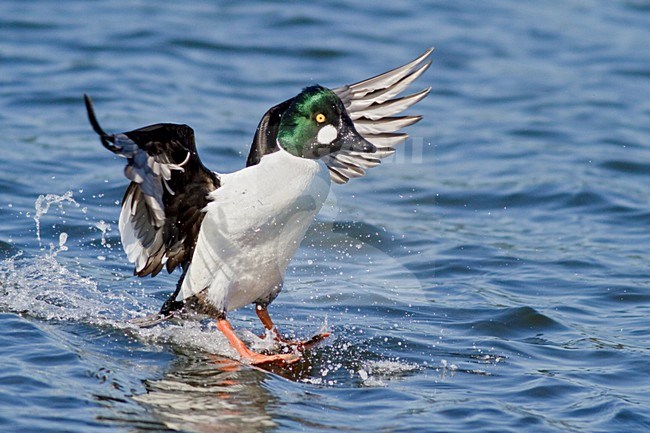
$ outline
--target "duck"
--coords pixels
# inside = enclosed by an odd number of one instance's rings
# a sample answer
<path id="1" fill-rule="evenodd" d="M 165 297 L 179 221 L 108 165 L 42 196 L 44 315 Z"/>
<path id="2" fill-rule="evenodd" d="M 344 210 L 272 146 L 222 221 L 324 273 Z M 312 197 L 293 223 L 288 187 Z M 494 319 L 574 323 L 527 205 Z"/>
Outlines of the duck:
<path id="1" fill-rule="evenodd" d="M 357 83 L 330 88 L 319 85 L 306 86 L 300 93 L 269 109 L 258 124 L 244 168 L 231 173 L 218 173 L 207 168 L 197 154 L 194 130 L 186 124 L 158 123 L 126 132 L 108 134 L 100 127 L 90 95 L 83 95 L 89 121 L 105 149 L 127 160 L 123 173 L 130 182 L 123 197 L 118 224 L 122 246 L 138 277 L 157 276 L 163 269 L 170 273 L 177 269 L 181 271 L 175 290 L 164 303 L 152 325 L 189 310 L 208 315 L 236 352 L 241 362 L 254 365 L 270 363 L 290 364 L 300 359 L 305 348 L 328 337 L 328 331 L 318 334 L 308 341 L 291 341 L 284 338 L 270 317 L 268 308 L 282 290 L 286 269 L 327 197 L 332 183 L 342 184 L 365 175 L 367 170 L 377 166 L 409 137 L 400 130 L 422 120 L 421 115 L 398 115 L 427 96 L 432 87 L 404 96 L 399 96 L 430 67 L 431 48 L 413 60 L 401 66 Z M 252 350 L 237 334 L 228 319 L 229 312 L 254 303 L 256 313 L 265 329 L 279 344 L 295 349 L 276 353 L 262 353 Z"/>

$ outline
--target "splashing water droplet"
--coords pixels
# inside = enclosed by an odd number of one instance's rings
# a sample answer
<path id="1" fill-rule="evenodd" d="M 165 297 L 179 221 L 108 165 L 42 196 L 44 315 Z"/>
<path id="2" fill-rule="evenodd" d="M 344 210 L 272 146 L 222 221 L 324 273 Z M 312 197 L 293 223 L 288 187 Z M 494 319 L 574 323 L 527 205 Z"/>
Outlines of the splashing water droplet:
<path id="1" fill-rule="evenodd" d="M 40 223 L 41 217 L 47 213 L 52 205 L 57 205 L 63 213 L 63 203 L 68 203 L 73 204 L 78 207 L 79 205 L 73 198 L 73 191 L 68 191 L 62 195 L 53 194 L 39 195 L 35 203 L 35 208 L 36 212 L 33 218 L 35 222 L 37 239 L 40 245 L 42 246 L 40 232 Z"/>
<path id="2" fill-rule="evenodd" d="M 95 227 L 99 229 L 102 233 L 101 238 L 101 245 L 103 246 L 107 246 L 107 238 L 106 240 L 107 233 L 111 231 L 111 227 L 109 223 L 107 223 L 103 220 L 98 221 L 100 222 L 95 223 Z"/>
<path id="3" fill-rule="evenodd" d="M 68 249 L 68 247 L 64 244 L 66 243 L 68 238 L 68 234 L 64 232 L 61 232 L 59 236 L 59 250 L 57 251 L 67 251 Z"/>

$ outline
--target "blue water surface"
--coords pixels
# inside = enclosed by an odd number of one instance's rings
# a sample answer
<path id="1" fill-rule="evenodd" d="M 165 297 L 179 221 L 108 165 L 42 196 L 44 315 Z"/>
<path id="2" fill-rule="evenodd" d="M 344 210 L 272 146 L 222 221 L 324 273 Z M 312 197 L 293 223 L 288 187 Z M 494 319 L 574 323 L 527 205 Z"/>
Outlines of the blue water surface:
<path id="1" fill-rule="evenodd" d="M 644 0 L 518 2 L 351 1 L 295 2 L 11 0 L 0 2 L 0 328 L 0 430 L 10 432 L 291 432 L 295 431 L 402 432 L 646 432 L 650 430 L 650 234 L 650 3 Z M 117 224 L 120 200 L 128 181 L 122 175 L 123 162 L 103 149 L 87 122 L 81 95 L 91 94 L 105 128 L 121 132 L 157 122 L 187 123 L 195 129 L 200 154 L 207 166 L 222 173 L 242 168 L 260 116 L 269 108 L 315 83 L 332 87 L 361 80 L 411 60 L 432 45 L 436 47 L 431 68 L 413 88 L 432 86 L 431 94 L 409 112 L 425 116 L 396 155 L 363 178 L 332 189 L 331 196 L 289 268 L 284 291 L 270 309 L 282 331 L 304 338 L 327 326 L 333 336 L 292 369 L 247 367 L 233 362 L 226 342 L 208 321 L 193 320 L 140 330 L 127 321 L 156 311 L 175 285 L 178 274 L 136 280 L 121 248 Z M 254 344 L 261 327 L 249 308 L 230 314 L 238 333 Z"/>

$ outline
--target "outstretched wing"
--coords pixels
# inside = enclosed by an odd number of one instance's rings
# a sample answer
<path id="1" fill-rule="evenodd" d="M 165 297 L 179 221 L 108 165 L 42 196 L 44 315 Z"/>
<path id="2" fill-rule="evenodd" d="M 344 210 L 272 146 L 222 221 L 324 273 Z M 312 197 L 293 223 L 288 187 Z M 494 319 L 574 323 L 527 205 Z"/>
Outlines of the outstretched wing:
<path id="1" fill-rule="evenodd" d="M 171 273 L 179 264 L 184 268 L 190 261 L 204 214 L 203 210 L 208 202 L 208 194 L 221 186 L 219 177 L 204 166 L 197 155 L 193 130 L 189 126 L 166 123 L 152 125 L 128 132 L 109 135 L 102 130 L 95 116 L 91 99 L 84 94 L 89 120 L 105 148 L 128 160 L 124 175 L 131 180 L 124 197 L 119 222 L 122 243 L 129 260 L 135 264 L 134 274 L 139 276 L 156 275 L 165 267 Z"/>
<path id="2" fill-rule="evenodd" d="M 373 153 L 367 153 L 348 151 L 342 151 L 322 158 L 329 168 L 331 179 L 337 183 L 345 183 L 351 178 L 363 176 L 366 170 L 379 164 L 381 159 L 394 153 L 396 146 L 403 143 L 409 134 L 396 132 L 421 120 L 422 116 L 395 116 L 424 98 L 430 92 L 431 86 L 416 93 L 401 97 L 398 96 L 429 67 L 431 62 L 428 58 L 432 52 L 433 47 L 409 63 L 369 79 L 353 84 L 332 89 L 342 101 L 356 129 L 363 137 L 376 146 L 377 150 Z"/>
<path id="3" fill-rule="evenodd" d="M 365 170 L 380 164 L 380 159 L 395 153 L 394 147 L 402 143 L 408 138 L 408 134 L 396 132 L 421 120 L 422 116 L 395 116 L 424 98 L 430 91 L 430 87 L 416 93 L 402 97 L 398 96 L 428 68 L 431 63 L 428 59 L 433 50 L 432 47 L 410 63 L 361 82 L 332 89 L 341 100 L 357 131 L 365 138 L 376 146 L 377 150 L 371 153 L 340 151 L 334 155 L 328 155 L 322 158 L 328 167 L 331 179 L 338 184 L 346 183 L 350 178 L 364 176 Z M 282 115 L 292 102 L 293 98 L 268 109 L 259 124 L 247 160 L 247 166 L 256 165 L 264 155 L 278 151 L 277 138 L 278 128 Z"/>

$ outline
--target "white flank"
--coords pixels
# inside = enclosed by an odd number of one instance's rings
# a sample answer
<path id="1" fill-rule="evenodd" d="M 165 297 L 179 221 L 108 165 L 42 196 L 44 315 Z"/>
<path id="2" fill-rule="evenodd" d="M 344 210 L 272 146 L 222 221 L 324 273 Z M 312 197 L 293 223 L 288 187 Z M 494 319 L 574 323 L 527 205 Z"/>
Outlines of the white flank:
<path id="1" fill-rule="evenodd" d="M 264 156 L 258 164 L 233 173 L 221 175 L 221 187 L 210 194 L 213 200 L 206 208 L 207 214 L 203 221 L 192 261 L 178 298 L 185 299 L 208 288 L 207 298 L 215 308 L 225 310 L 236 309 L 268 296 L 282 286 L 285 269 L 302 241 L 306 231 L 320 209 L 329 192 L 330 181 L 327 169 L 322 162 L 293 156 L 285 151 L 281 150 L 272 154 Z"/>

